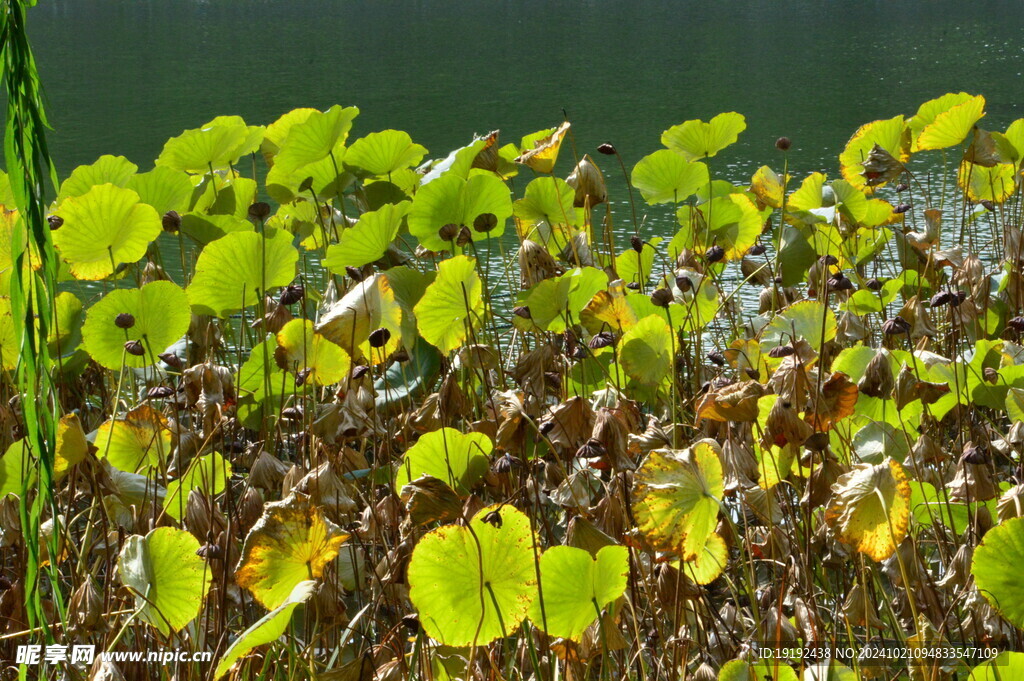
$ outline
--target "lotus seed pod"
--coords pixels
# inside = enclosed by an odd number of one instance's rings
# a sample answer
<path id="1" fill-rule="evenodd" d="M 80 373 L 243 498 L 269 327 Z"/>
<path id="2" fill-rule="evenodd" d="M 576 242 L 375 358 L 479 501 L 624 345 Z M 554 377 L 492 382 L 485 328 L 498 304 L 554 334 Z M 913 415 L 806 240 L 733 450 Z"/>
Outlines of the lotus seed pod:
<path id="1" fill-rule="evenodd" d="M 182 221 L 178 211 L 171 210 L 164 214 L 162 218 L 162 224 L 163 230 L 169 233 L 177 233 L 180 229 Z"/>
<path id="2" fill-rule="evenodd" d="M 604 155 L 613 155 L 617 154 L 616 148 L 610 143 L 601 143 L 597 148 L 598 152 Z"/>
<path id="3" fill-rule="evenodd" d="M 777 139 L 775 145 L 777 149 L 784 152 L 789 150 L 791 147 L 791 140 L 787 137 L 784 136 Z"/>
<path id="4" fill-rule="evenodd" d="M 256 202 L 249 206 L 248 210 L 248 214 L 250 218 L 256 221 L 262 222 L 270 215 L 271 209 L 270 205 L 265 202 Z"/>
<path id="5" fill-rule="evenodd" d="M 127 330 L 135 326 L 135 316 L 129 313 L 119 313 L 115 318 L 115 325 L 119 328 Z"/>

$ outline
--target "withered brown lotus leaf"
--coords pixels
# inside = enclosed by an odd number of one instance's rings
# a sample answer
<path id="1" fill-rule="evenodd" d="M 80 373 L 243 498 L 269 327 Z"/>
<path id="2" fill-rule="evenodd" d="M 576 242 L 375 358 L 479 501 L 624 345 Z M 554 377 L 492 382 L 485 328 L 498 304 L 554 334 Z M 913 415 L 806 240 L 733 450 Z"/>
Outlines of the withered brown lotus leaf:
<path id="1" fill-rule="evenodd" d="M 556 276 L 560 273 L 560 269 L 551 254 L 541 245 L 531 240 L 525 239 L 520 247 L 518 256 L 521 276 L 521 284 L 523 289 L 531 288 L 542 280 Z"/>
<path id="2" fill-rule="evenodd" d="M 889 360 L 889 353 L 884 349 L 879 349 L 868 364 L 862 377 L 857 385 L 861 392 L 872 397 L 887 398 L 891 393 L 895 385 L 892 369 Z"/>
<path id="3" fill-rule="evenodd" d="M 882 147 L 876 143 L 869 152 L 867 157 L 862 163 L 863 169 L 862 174 L 870 188 L 893 180 L 906 170 L 903 164 Z"/>
<path id="4" fill-rule="evenodd" d="M 572 172 L 566 179 L 566 183 L 575 190 L 574 206 L 579 207 L 588 206 L 592 207 L 605 202 L 607 198 L 607 189 L 604 177 L 599 168 L 589 155 L 584 155 Z"/>
<path id="5" fill-rule="evenodd" d="M 805 416 L 806 420 L 816 431 L 827 432 L 838 422 L 854 413 L 858 397 L 858 388 L 845 373 L 836 371 L 821 386 L 820 393 L 817 398 L 812 398 Z"/>
<path id="6" fill-rule="evenodd" d="M 779 398 L 772 407 L 766 420 L 763 436 L 761 441 L 762 447 L 768 448 L 772 446 L 782 447 L 790 443 L 800 445 L 814 432 L 813 428 L 805 421 L 799 417 L 799 413 L 794 404 L 783 399 Z"/>
<path id="7" fill-rule="evenodd" d="M 551 443 L 569 450 L 574 451 L 589 438 L 594 426 L 594 413 L 588 402 L 580 397 L 572 397 L 550 408 L 546 416 L 542 419 L 540 427 L 543 433 L 547 424 L 551 424 L 545 435 Z"/>
<path id="8" fill-rule="evenodd" d="M 756 421 L 758 414 L 758 408 L 757 399 L 764 395 L 764 386 L 754 380 L 749 380 L 744 382 L 731 384 L 717 390 L 710 391 L 704 395 L 697 407 L 697 418 L 718 421 L 750 422 Z"/>
<path id="9" fill-rule="evenodd" d="M 425 475 L 403 486 L 401 497 L 409 514 L 409 518 L 414 525 L 421 526 L 435 521 L 446 522 L 458 517 L 462 508 L 462 500 L 446 483 L 432 476 Z"/>

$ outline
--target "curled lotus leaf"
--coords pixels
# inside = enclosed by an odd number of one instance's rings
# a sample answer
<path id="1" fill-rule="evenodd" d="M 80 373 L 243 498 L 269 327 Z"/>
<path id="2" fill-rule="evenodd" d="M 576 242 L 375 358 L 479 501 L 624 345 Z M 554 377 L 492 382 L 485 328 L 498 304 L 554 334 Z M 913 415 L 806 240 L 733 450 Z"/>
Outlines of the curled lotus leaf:
<path id="1" fill-rule="evenodd" d="M 911 487 L 903 467 L 890 457 L 878 464 L 855 464 L 852 470 L 840 477 L 832 487 L 833 494 L 824 518 L 839 540 L 878 562 L 891 556 L 907 534 L 910 512 Z"/>
<path id="2" fill-rule="evenodd" d="M 765 392 L 765 387 L 753 379 L 745 382 L 733 383 L 705 394 L 698 405 L 697 410 L 697 417 L 716 421 L 752 422 L 757 420 L 758 412 L 758 400 Z"/>

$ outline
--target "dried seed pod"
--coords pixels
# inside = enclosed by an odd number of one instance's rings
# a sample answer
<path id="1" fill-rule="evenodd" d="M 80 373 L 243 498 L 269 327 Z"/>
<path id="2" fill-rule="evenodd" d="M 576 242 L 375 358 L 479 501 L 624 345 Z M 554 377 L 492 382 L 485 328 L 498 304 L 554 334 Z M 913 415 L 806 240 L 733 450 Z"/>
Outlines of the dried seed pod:
<path id="1" fill-rule="evenodd" d="M 300 421 L 303 417 L 303 413 L 301 409 L 297 407 L 287 407 L 282 409 L 280 415 L 283 420 L 290 421 Z"/>
<path id="2" fill-rule="evenodd" d="M 951 296 L 950 291 L 941 291 L 932 297 L 929 302 L 929 306 L 932 308 L 937 308 L 946 305 L 950 302 Z"/>
<path id="3" fill-rule="evenodd" d="M 630 238 L 630 243 L 633 250 L 638 253 L 642 253 L 644 242 L 638 235 L 632 235 Z"/>
<path id="4" fill-rule="evenodd" d="M 795 350 L 791 344 L 786 344 L 784 345 L 780 345 L 773 348 L 768 352 L 768 355 L 773 358 L 780 358 L 789 356 L 794 354 Z"/>
<path id="5" fill-rule="evenodd" d="M 529 306 L 515 306 L 512 313 L 521 318 L 526 319 L 531 319 L 531 314 Z"/>
<path id="6" fill-rule="evenodd" d="M 718 262 L 724 258 L 725 254 L 725 249 L 717 245 L 712 245 L 705 253 L 705 260 L 710 264 Z"/>
<path id="7" fill-rule="evenodd" d="M 902 202 L 893 208 L 893 214 L 901 214 L 905 213 L 911 209 L 911 204 Z"/>
<path id="8" fill-rule="evenodd" d="M 905 183 L 899 183 L 896 187 L 896 191 L 900 193 L 907 191 L 909 188 L 909 184 Z"/>
<path id="9" fill-rule="evenodd" d="M 684 275 L 679 275 L 675 277 L 675 285 L 681 292 L 685 293 L 689 291 L 693 288 L 693 282 L 688 276 Z"/>
<path id="10" fill-rule="evenodd" d="M 384 347 L 391 338 L 391 331 L 385 327 L 379 327 L 370 333 L 368 339 L 370 347 L 375 348 L 379 348 Z"/>
<path id="11" fill-rule="evenodd" d="M 255 202 L 248 207 L 248 214 L 251 219 L 262 222 L 270 215 L 271 209 L 270 205 L 265 202 Z"/>
<path id="12" fill-rule="evenodd" d="M 601 143 L 597 148 L 598 152 L 604 155 L 616 155 L 617 151 L 615 147 L 610 143 Z"/>
<path id="13" fill-rule="evenodd" d="M 870 290 L 875 291 L 881 290 L 882 286 L 882 282 L 876 278 L 869 278 L 865 283 L 866 288 Z"/>
<path id="14" fill-rule="evenodd" d="M 165 364 L 172 369 L 176 370 L 180 370 L 184 367 L 184 363 L 182 359 L 172 352 L 166 352 L 158 355 L 158 358 Z"/>
<path id="15" fill-rule="evenodd" d="M 614 345 L 616 341 L 616 336 L 611 332 L 605 330 L 594 335 L 589 341 L 587 345 L 591 350 L 595 350 Z"/>
<path id="16" fill-rule="evenodd" d="M 630 282 L 625 285 L 627 289 L 635 291 L 640 290 L 641 287 L 639 283 L 635 281 Z"/>
<path id="17" fill-rule="evenodd" d="M 358 380 L 362 378 L 369 371 L 370 367 L 366 365 L 356 365 L 352 370 L 352 376 L 353 380 Z"/>
<path id="18" fill-rule="evenodd" d="M 165 213 L 162 217 L 162 227 L 165 232 L 172 233 L 177 233 L 180 229 L 182 220 L 181 217 L 177 211 L 172 210 Z"/>
<path id="19" fill-rule="evenodd" d="M 1024 316 L 1019 316 L 1012 318 L 1007 321 L 1007 327 L 1015 331 L 1020 332 L 1024 332 Z"/>
<path id="20" fill-rule="evenodd" d="M 138 340 L 131 340 L 124 343 L 124 348 L 127 354 L 140 357 L 145 355 L 146 350 L 142 343 Z"/>
<path id="21" fill-rule="evenodd" d="M 827 280 L 827 284 L 830 289 L 836 291 L 843 291 L 852 290 L 854 287 L 853 282 L 844 276 L 842 272 L 838 272 Z"/>
<path id="22" fill-rule="evenodd" d="M 780 151 L 788 151 L 791 147 L 791 141 L 789 137 L 782 136 L 777 139 L 775 143 L 776 148 Z"/>
<path id="23" fill-rule="evenodd" d="M 996 206 L 992 200 L 984 199 L 979 202 L 987 211 L 994 211 Z"/>
<path id="24" fill-rule="evenodd" d="M 659 307 L 667 308 L 673 301 L 674 297 L 671 291 L 666 288 L 660 288 L 651 293 L 650 298 L 653 304 Z"/>
<path id="25" fill-rule="evenodd" d="M 461 226 L 453 223 L 447 223 L 440 228 L 438 232 L 438 237 L 443 241 L 450 242 L 457 238 Z"/>
<path id="26" fill-rule="evenodd" d="M 363 274 L 361 270 L 355 267 L 351 266 L 346 266 L 345 269 L 347 275 L 355 282 L 361 282 L 364 278 Z"/>
<path id="27" fill-rule="evenodd" d="M 149 389 L 146 395 L 146 399 L 165 399 L 175 394 L 175 389 L 169 386 L 156 386 Z"/>
<path id="28" fill-rule="evenodd" d="M 498 219 L 495 214 L 487 212 L 479 215 L 473 220 L 473 229 L 480 233 L 486 233 L 491 231 L 498 226 Z"/>
<path id="29" fill-rule="evenodd" d="M 456 240 L 456 246 L 463 247 L 472 242 L 472 234 L 469 228 L 464 225 L 460 227 Z"/>
<path id="30" fill-rule="evenodd" d="M 280 305 L 289 306 L 302 300 L 305 294 L 304 286 L 300 283 L 287 286 L 282 292 L 279 299 Z"/>
<path id="31" fill-rule="evenodd" d="M 132 314 L 123 312 L 115 316 L 115 326 L 126 330 L 134 327 L 136 322 L 135 318 Z"/>
<path id="32" fill-rule="evenodd" d="M 707 353 L 706 358 L 710 361 L 717 366 L 725 366 L 726 362 L 725 356 L 721 352 L 717 351 L 711 351 Z"/>
<path id="33" fill-rule="evenodd" d="M 869 362 L 862 377 L 858 383 L 858 387 L 861 392 L 872 397 L 885 398 L 892 394 L 895 384 L 895 380 L 889 360 L 889 352 L 880 349 Z"/>
<path id="34" fill-rule="evenodd" d="M 47 221 L 52 232 L 59 229 L 64 223 L 64 219 L 57 215 L 52 215 L 47 217 Z"/>
<path id="35" fill-rule="evenodd" d="M 764 254 L 767 250 L 765 246 L 761 244 L 756 244 L 748 250 L 747 254 L 751 256 L 758 256 Z"/>
<path id="36" fill-rule="evenodd" d="M 895 316 L 882 323 L 882 332 L 886 335 L 893 335 L 906 334 L 910 332 L 911 326 L 906 320 L 899 316 Z"/>

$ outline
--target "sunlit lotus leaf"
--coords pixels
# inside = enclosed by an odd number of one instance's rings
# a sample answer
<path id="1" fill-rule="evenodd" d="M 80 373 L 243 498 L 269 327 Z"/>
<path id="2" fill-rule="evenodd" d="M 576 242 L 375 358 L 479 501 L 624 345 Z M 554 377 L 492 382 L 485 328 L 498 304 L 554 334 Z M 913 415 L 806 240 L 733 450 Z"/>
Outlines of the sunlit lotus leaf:
<path id="1" fill-rule="evenodd" d="M 947 148 L 962 143 L 966 138 L 980 118 L 984 116 L 985 98 L 979 95 L 964 100 L 940 112 L 929 122 L 925 125 L 916 139 L 916 150 L 927 150 Z"/>
<path id="2" fill-rule="evenodd" d="M 261 146 L 261 151 L 268 166 L 273 166 L 274 158 L 284 143 L 292 127 L 307 120 L 311 115 L 319 111 L 314 108 L 296 108 L 284 114 L 266 128 Z"/>
<path id="3" fill-rule="evenodd" d="M 125 187 L 136 192 L 139 196 L 141 202 L 152 206 L 160 216 L 171 210 L 182 212 L 186 210 L 194 188 L 186 173 L 164 166 L 157 166 L 149 172 L 133 175 L 127 182 Z"/>
<path id="4" fill-rule="evenodd" d="M 172 439 L 166 418 L 146 403 L 128 412 L 123 418 L 109 420 L 99 426 L 95 438 L 96 456 L 101 459 L 105 459 L 116 469 L 130 473 L 147 473 L 152 469 L 161 468 L 172 452 Z"/>
<path id="5" fill-rule="evenodd" d="M 31 453 L 27 442 L 24 438 L 15 441 L 5 450 L 0 460 L 0 500 L 10 494 L 22 495 L 23 485 L 30 489 L 34 487 L 37 479 L 37 460 Z"/>
<path id="6" fill-rule="evenodd" d="M 819 397 L 810 398 L 805 418 L 812 428 L 820 432 L 827 432 L 839 421 L 854 414 L 859 394 L 857 384 L 851 381 L 847 375 L 835 370 L 828 379 L 822 383 Z"/>
<path id="7" fill-rule="evenodd" d="M 911 129 L 914 143 L 912 151 L 918 151 L 917 139 L 925 127 L 933 123 L 938 115 L 957 105 L 972 100 L 972 95 L 965 92 L 948 93 L 923 103 L 919 107 L 915 115 L 907 121 Z"/>
<path id="8" fill-rule="evenodd" d="M 394 490 L 400 494 L 404 486 L 425 475 L 438 479 L 462 495 L 468 495 L 470 489 L 486 474 L 489 467 L 489 456 L 493 447 L 491 439 L 483 433 L 462 433 L 457 430 L 445 427 L 421 436 L 405 454 L 395 476 Z"/>
<path id="9" fill-rule="evenodd" d="M 619 351 L 619 360 L 628 375 L 639 383 L 648 386 L 655 386 L 671 382 L 674 366 L 674 343 L 672 330 L 660 316 L 650 315 L 641 319 L 624 334 L 621 340 Z"/>
<path id="10" fill-rule="evenodd" d="M 190 463 L 184 474 L 168 483 L 163 504 L 165 512 L 176 520 L 181 520 L 184 515 L 187 501 L 191 492 L 197 490 L 210 498 L 223 492 L 232 473 L 232 465 L 220 453 L 212 452 L 195 458 Z"/>
<path id="11" fill-rule="evenodd" d="M 60 418 L 57 425 L 55 454 L 54 461 L 54 475 L 60 479 L 73 466 L 82 461 L 86 456 L 89 450 L 89 445 L 78 415 L 70 412 Z"/>
<path id="12" fill-rule="evenodd" d="M 256 430 L 267 426 L 271 418 L 279 414 L 284 402 L 294 389 L 294 380 L 288 381 L 275 360 L 276 339 L 270 338 L 255 345 L 239 370 L 236 386 L 238 397 L 237 412 L 238 418 L 246 427 Z"/>
<path id="13" fill-rule="evenodd" d="M 20 239 L 22 243 L 29 243 L 29 253 L 24 266 L 25 271 L 23 275 L 28 273 L 31 269 L 38 269 L 40 264 L 38 256 L 38 250 L 31 241 L 23 226 L 19 213 L 15 210 L 6 210 L 0 207 L 0 296 L 8 297 L 10 293 L 12 275 L 14 268 L 14 253 L 15 239 Z"/>
<path id="14" fill-rule="evenodd" d="M 807 176 L 801 183 L 800 187 L 789 196 L 787 202 L 787 209 L 791 211 L 809 211 L 823 207 L 823 189 L 827 177 L 822 173 L 816 172 Z"/>
<path id="15" fill-rule="evenodd" d="M 1014 165 L 1010 163 L 999 163 L 991 167 L 986 167 L 964 161 L 958 169 L 958 184 L 967 194 L 969 199 L 976 202 L 985 200 L 998 204 L 1002 203 L 1014 193 L 1017 185 L 1017 173 Z"/>
<path id="16" fill-rule="evenodd" d="M 796 671 L 784 661 L 772 660 L 764 660 L 752 663 L 737 659 L 725 663 L 719 672 L 718 681 L 799 681 Z"/>
<path id="17" fill-rule="evenodd" d="M 644 242 L 640 254 L 632 248 L 626 248 L 615 258 L 615 271 L 619 278 L 627 284 L 633 282 L 643 285 L 650 279 L 653 272 L 653 266 L 657 251 L 657 247 L 662 241 L 662 237 L 653 237 L 649 240 Z"/>
<path id="18" fill-rule="evenodd" d="M 631 184 L 638 189 L 648 204 L 654 204 L 670 202 L 677 203 L 684 201 L 692 195 L 700 188 L 707 185 L 709 177 L 707 166 L 703 163 L 689 160 L 674 151 L 660 150 L 642 158 L 634 167 L 631 176 Z"/>
<path id="19" fill-rule="evenodd" d="M 1024 652 L 1005 651 L 990 660 L 983 662 L 972 669 L 967 681 L 1007 681 L 1011 679 L 1024 678 Z"/>
<path id="20" fill-rule="evenodd" d="M 322 316 L 316 327 L 316 332 L 323 335 L 327 340 L 337 344 L 354 359 L 365 360 L 375 365 L 383 362 L 406 341 L 410 346 L 415 339 L 403 333 L 403 308 L 396 298 L 387 274 L 379 273 L 354 285 L 343 298 L 332 305 Z M 370 334 L 380 328 L 387 329 L 388 339 L 382 347 L 371 347 L 369 341 Z"/>
<path id="21" fill-rule="evenodd" d="M 427 185 L 444 175 L 451 174 L 466 179 L 478 157 L 490 144 L 489 136 L 475 138 L 470 144 L 452 151 L 443 159 L 439 161 L 432 161 L 430 169 L 422 178 L 420 185 Z"/>
<path id="22" fill-rule="evenodd" d="M 155 164 L 190 173 L 206 174 L 214 170 L 221 170 L 237 162 L 239 158 L 255 150 L 259 146 L 263 133 L 263 128 L 258 126 L 248 126 L 237 115 L 216 118 L 200 128 L 187 130 L 166 142 Z"/>
<path id="23" fill-rule="evenodd" d="M 612 545 L 601 548 L 594 557 L 586 550 L 570 546 L 553 546 L 542 554 L 539 561 L 540 575 L 539 596 L 534 599 L 529 611 L 530 620 L 549 635 L 581 642 L 585 630 L 598 618 L 601 610 L 622 596 L 626 588 L 629 568 L 628 551 L 625 546 Z"/>
<path id="24" fill-rule="evenodd" d="M 408 213 L 412 204 L 406 200 L 396 204 L 386 204 L 377 210 L 363 213 L 355 226 L 342 230 L 338 244 L 329 245 L 323 264 L 334 272 L 343 273 L 348 266 L 359 267 L 380 259 L 397 236 L 403 220 Z"/>
<path id="25" fill-rule="evenodd" d="M 83 195 L 95 186 L 103 184 L 112 184 L 118 187 L 125 187 L 138 170 L 138 166 L 132 163 L 124 156 L 103 155 L 97 161 L 90 165 L 79 166 L 74 169 L 69 177 L 62 182 L 56 201 L 59 205 L 66 198 Z"/>
<path id="26" fill-rule="evenodd" d="M 625 286 L 620 282 L 596 293 L 581 312 L 580 317 L 582 323 L 589 333 L 594 334 L 604 330 L 609 330 L 620 334 L 630 329 L 638 320 L 637 314 L 627 301 Z"/>
<path id="27" fill-rule="evenodd" d="M 686 576 L 695 583 L 702 585 L 710 584 L 722 574 L 728 562 L 729 553 L 727 545 L 720 535 L 712 531 L 708 536 L 707 542 L 703 548 L 693 560 L 681 564 L 681 568 Z"/>
<path id="28" fill-rule="evenodd" d="M 241 219 L 246 219 L 251 205 L 257 200 L 258 186 L 255 180 L 244 177 L 235 177 L 230 180 L 223 180 L 218 176 L 214 176 L 212 183 L 208 177 L 204 182 L 206 187 L 202 199 L 193 206 L 194 210 L 211 215 L 228 215 Z"/>
<path id="29" fill-rule="evenodd" d="M 889 558 L 906 536 L 909 523 L 911 490 L 904 468 L 893 459 L 888 458 L 879 464 L 855 464 L 852 471 L 841 476 L 832 487 L 833 495 L 826 512 L 825 521 L 833 530 L 839 540 L 879 562 Z"/>
<path id="30" fill-rule="evenodd" d="M 889 152 L 876 143 L 869 152 L 866 159 L 862 163 L 863 169 L 862 173 L 865 179 L 867 186 L 872 187 L 894 180 L 905 171 L 905 166 Z"/>
<path id="31" fill-rule="evenodd" d="M 208 244 L 200 254 L 193 279 L 187 290 L 193 311 L 199 314 L 209 314 L 222 317 L 252 305 L 271 289 L 290 284 L 295 276 L 298 251 L 292 244 L 292 235 L 280 229 L 272 235 L 265 236 L 254 232 L 233 232 Z"/>
<path id="32" fill-rule="evenodd" d="M 697 407 L 697 417 L 716 421 L 751 422 L 757 420 L 758 414 L 758 399 L 764 394 L 765 390 L 761 384 L 754 380 L 730 384 L 719 389 L 708 391 L 702 398 Z"/>
<path id="33" fill-rule="evenodd" d="M 717 446 L 703 440 L 684 451 L 666 450 L 653 450 L 635 475 L 633 493 L 633 511 L 637 527 L 650 543 L 658 549 L 672 552 L 685 561 L 697 559 L 716 526 L 724 488 L 723 468 Z"/>
<path id="34" fill-rule="evenodd" d="M 417 165 L 427 152 L 427 148 L 413 142 L 409 134 L 403 131 L 390 129 L 371 133 L 353 142 L 345 153 L 345 165 L 354 166 L 371 176 L 389 176 L 394 172 Z"/>
<path id="35" fill-rule="evenodd" d="M 121 580 L 135 595 L 135 606 L 139 618 L 153 626 L 165 636 L 181 630 L 198 615 L 212 578 L 212 572 L 204 560 L 196 554 L 200 547 L 198 540 L 188 532 L 171 527 L 159 527 L 145 536 L 133 535 L 127 538 L 118 558 L 118 571 Z"/>
<path id="36" fill-rule="evenodd" d="M 761 204 L 775 208 L 781 208 L 784 195 L 783 178 L 768 166 L 761 166 L 753 175 L 751 183 L 751 190 L 758 198 Z"/>
<path id="37" fill-rule="evenodd" d="M 535 178 L 528 184 L 524 196 L 514 202 L 514 214 L 520 224 L 520 232 L 524 235 L 532 230 L 536 231 L 541 242 L 547 244 L 551 240 L 553 232 L 558 225 L 574 226 L 579 224 L 578 214 L 574 205 L 575 190 L 563 180 L 552 176 Z M 564 241 L 557 246 L 564 246 Z"/>
<path id="38" fill-rule="evenodd" d="M 9 371 L 16 368 L 19 358 L 19 351 L 18 334 L 13 317 L 10 297 L 0 297 L 0 367 Z"/>
<path id="39" fill-rule="evenodd" d="M 444 645 L 456 646 L 485 645 L 498 638 L 513 634 L 526 616 L 537 591 L 537 577 L 535 559 L 535 539 L 529 518 L 512 505 L 494 505 L 480 510 L 472 519 L 468 528 L 456 525 L 445 525 L 423 536 L 414 548 L 408 568 L 409 597 L 418 612 L 421 625 L 428 635 Z"/>
<path id="40" fill-rule="evenodd" d="M 148 246 L 162 231 L 161 218 L 152 207 L 139 201 L 139 196 L 135 192 L 109 183 L 95 186 L 83 195 L 66 199 L 57 210 L 57 214 L 65 220 L 63 226 L 53 233 L 53 241 L 62 258 L 69 263 L 72 274 L 77 278 L 95 280 L 102 279 L 110 275 L 119 264 L 136 262 L 144 255 Z"/>
<path id="41" fill-rule="evenodd" d="M 675 249 L 688 248 L 698 253 L 703 253 L 714 244 L 725 250 L 725 259 L 732 260 L 740 258 L 755 244 L 763 226 L 762 214 L 751 199 L 743 194 L 731 194 L 712 199 L 698 208 L 683 205 L 676 214 L 682 228 L 673 239 Z"/>
<path id="42" fill-rule="evenodd" d="M 993 133 L 997 149 L 1003 160 L 1011 162 L 1018 165 L 1024 156 L 1024 118 L 1015 121 L 1009 125 L 1004 134 Z"/>
<path id="43" fill-rule="evenodd" d="M 201 213 L 190 212 L 181 215 L 181 232 L 194 240 L 200 245 L 204 246 L 233 232 L 255 232 L 255 227 L 251 221 L 231 215 L 209 215 Z"/>
<path id="44" fill-rule="evenodd" d="M 284 602 L 299 583 L 308 579 L 319 579 L 326 565 L 335 558 L 341 545 L 349 536 L 327 518 L 319 507 L 313 506 L 306 495 L 293 493 L 281 501 L 266 504 L 262 515 L 246 536 L 240 560 L 235 572 L 235 579 L 238 585 L 249 590 L 255 599 L 268 609 L 276 608 Z"/>
<path id="45" fill-rule="evenodd" d="M 351 370 L 351 359 L 346 351 L 314 330 L 313 322 L 305 319 L 292 319 L 277 334 L 277 349 L 274 356 L 280 368 L 298 375 L 304 376 L 304 381 L 314 385 L 330 385 L 340 382 Z"/>
<path id="46" fill-rule="evenodd" d="M 294 168 L 284 163 L 279 163 L 273 166 L 268 173 L 265 182 L 265 189 L 269 197 L 280 204 L 290 203 L 299 198 L 311 199 L 315 194 L 318 201 L 338 195 L 355 180 L 355 176 L 344 169 L 342 162 L 345 150 L 343 145 L 339 145 L 331 154 L 317 161 Z"/>
<path id="47" fill-rule="evenodd" d="M 287 598 L 278 606 L 263 616 L 231 642 L 217 663 L 213 676 L 215 681 L 229 672 L 235 663 L 257 647 L 276 641 L 285 633 L 295 608 L 306 602 L 313 594 L 316 583 L 313 579 L 297 583 Z"/>
<path id="48" fill-rule="evenodd" d="M 183 336 L 189 327 L 191 316 L 188 298 L 182 289 L 171 281 L 154 281 L 138 289 L 114 289 L 88 310 L 82 332 L 85 349 L 96 362 L 107 368 L 116 370 L 123 366 L 137 368 L 148 366 L 158 361 L 157 356 Z M 146 352 L 138 357 L 125 351 L 125 344 L 130 341 L 139 341 Z M 118 315 L 129 314 L 134 318 L 134 324 L 125 330 L 117 325 Z"/>
<path id="49" fill-rule="evenodd" d="M 417 237 L 424 247 L 434 251 L 453 250 L 454 243 L 441 239 L 438 233 L 441 228 L 449 224 L 468 227 L 474 241 L 500 236 L 504 231 L 505 222 L 513 213 L 509 189 L 501 180 L 492 175 L 483 174 L 464 179 L 454 173 L 447 173 L 438 179 L 423 186 L 417 192 L 407 219 L 410 232 Z M 497 220 L 495 229 L 484 233 L 473 228 L 476 219 L 486 213 L 493 214 Z"/>
<path id="50" fill-rule="evenodd" d="M 1008 621 L 1018 628 L 1024 628 L 1024 583 L 1019 578 L 1019 566 L 1024 564 L 1024 518 L 1012 518 L 989 530 L 975 550 L 971 568 L 978 590 Z"/>
<path id="51" fill-rule="evenodd" d="M 747 128 L 744 115 L 734 112 L 720 113 L 708 122 L 697 120 L 690 120 L 662 132 L 661 141 L 664 146 L 683 155 L 689 160 L 712 157 L 737 140 L 739 134 Z"/>
<path id="52" fill-rule="evenodd" d="M 478 328 L 485 313 L 485 305 L 482 295 L 482 283 L 476 271 L 476 260 L 465 256 L 456 256 L 439 264 L 437 277 L 414 308 L 418 328 L 422 338 L 445 354 L 461 346 L 473 329 Z"/>
<path id="53" fill-rule="evenodd" d="M 559 151 L 563 140 L 570 127 L 570 123 L 566 120 L 556 129 L 544 131 L 523 138 L 522 145 L 523 153 L 516 159 L 517 163 L 525 164 L 537 173 L 551 173 L 558 158 Z"/>
<path id="54" fill-rule="evenodd" d="M 834 313 L 829 307 L 818 301 L 804 300 L 790 305 L 774 318 L 768 326 L 763 329 L 761 339 L 764 347 L 768 348 L 786 344 L 794 340 L 805 339 L 816 352 L 820 351 L 822 344 L 835 338 L 837 325 Z"/>
<path id="55" fill-rule="evenodd" d="M 513 322 L 517 328 L 527 331 L 538 330 L 561 332 L 565 330 L 568 324 L 578 323 L 581 310 L 590 302 L 596 293 L 606 288 L 609 280 L 605 272 L 592 267 L 573 269 L 553 279 L 546 279 L 520 294 L 517 305 L 528 308 L 530 315 L 529 319 L 514 315 Z"/>
<path id="56" fill-rule="evenodd" d="M 336 153 L 339 147 L 345 143 L 353 121 L 360 111 L 355 107 L 344 107 L 336 105 L 327 110 L 310 112 L 301 121 L 293 122 L 288 129 L 287 134 L 274 158 L 274 167 L 292 171 L 324 159 Z M 340 168 L 342 160 L 336 157 L 336 161 Z"/>
<path id="57" fill-rule="evenodd" d="M 910 143 L 910 129 L 904 120 L 904 116 L 900 115 L 891 119 L 874 121 L 861 126 L 849 140 L 839 158 L 842 177 L 860 190 L 867 187 L 867 179 L 864 175 L 864 164 L 876 145 L 900 163 L 904 163 L 909 159 Z"/>

